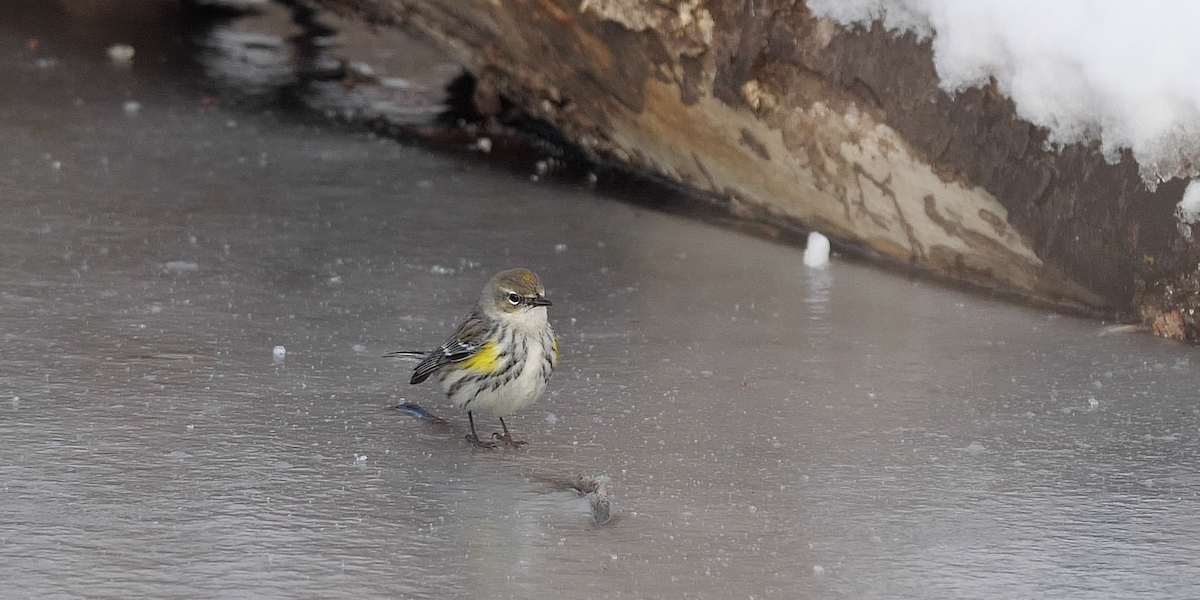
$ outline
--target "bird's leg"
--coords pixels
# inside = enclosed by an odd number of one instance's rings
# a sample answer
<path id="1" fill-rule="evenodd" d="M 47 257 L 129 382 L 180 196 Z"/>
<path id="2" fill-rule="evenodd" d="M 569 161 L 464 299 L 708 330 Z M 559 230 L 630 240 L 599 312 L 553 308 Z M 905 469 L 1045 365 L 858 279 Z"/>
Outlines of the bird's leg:
<path id="1" fill-rule="evenodd" d="M 505 444 L 509 446 L 519 446 L 529 444 L 526 441 L 513 438 L 502 418 L 499 418 L 503 429 L 503 435 L 493 434 L 493 437 L 500 439 Z"/>
<path id="2" fill-rule="evenodd" d="M 468 411 L 468 415 L 470 427 L 470 433 L 466 436 L 466 440 L 476 447 L 479 448 L 495 448 L 497 444 L 494 442 L 480 440 L 476 432 L 473 420 L 473 416 L 471 411 Z"/>

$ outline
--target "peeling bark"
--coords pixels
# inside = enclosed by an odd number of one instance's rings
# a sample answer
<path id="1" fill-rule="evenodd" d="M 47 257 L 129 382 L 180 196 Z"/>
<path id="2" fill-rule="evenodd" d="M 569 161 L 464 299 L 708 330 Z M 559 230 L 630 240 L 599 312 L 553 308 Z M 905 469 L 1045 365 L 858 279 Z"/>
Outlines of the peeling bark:
<path id="1" fill-rule="evenodd" d="M 875 29 L 845 28 L 811 15 L 800 1 L 770 0 L 319 0 L 324 6 L 381 24 L 403 26 L 434 41 L 473 69 L 483 87 L 512 100 L 531 115 L 553 123 L 588 153 L 624 162 L 750 208 L 752 213 L 796 224 L 953 279 L 1022 292 L 1044 301 L 1112 315 L 1140 315 L 1148 323 L 1181 307 L 1180 327 L 1193 339 L 1197 328 L 1186 317 L 1195 297 L 1188 286 L 1198 260 L 1192 243 L 1177 230 L 1173 212 L 1184 186 L 1176 180 L 1147 191 L 1129 154 L 1110 165 L 1094 144 L 1046 150 L 1047 132 L 1017 118 L 1012 104 L 991 86 L 950 96 L 940 90 L 928 42 Z"/>

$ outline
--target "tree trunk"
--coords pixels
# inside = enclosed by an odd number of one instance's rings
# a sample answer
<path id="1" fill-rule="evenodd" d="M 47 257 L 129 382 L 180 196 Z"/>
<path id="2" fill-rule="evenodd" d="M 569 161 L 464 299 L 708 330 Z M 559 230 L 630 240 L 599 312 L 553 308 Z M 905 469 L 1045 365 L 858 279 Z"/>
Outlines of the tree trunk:
<path id="1" fill-rule="evenodd" d="M 403 26 L 434 41 L 472 69 L 483 87 L 509 98 L 533 116 L 550 121 L 587 151 L 641 168 L 725 199 L 748 214 L 786 220 L 950 278 L 1020 292 L 1041 300 L 1109 315 L 1139 315 L 1164 336 L 1196 338 L 1196 246 L 1180 230 L 1173 213 L 1186 183 L 1178 180 L 1147 190 L 1130 155 L 1110 165 L 1095 144 L 1046 150 L 1047 132 L 1017 118 L 1012 103 L 991 86 L 950 96 L 939 89 L 929 42 L 874 29 L 846 28 L 811 15 L 801 1 L 769 0 L 319 0 L 327 7 L 381 24 Z"/>

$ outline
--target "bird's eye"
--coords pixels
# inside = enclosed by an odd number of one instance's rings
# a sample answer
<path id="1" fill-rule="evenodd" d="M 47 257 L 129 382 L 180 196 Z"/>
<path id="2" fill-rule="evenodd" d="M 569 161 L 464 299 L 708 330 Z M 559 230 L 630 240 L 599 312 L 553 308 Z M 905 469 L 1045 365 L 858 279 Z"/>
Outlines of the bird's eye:
<path id="1" fill-rule="evenodd" d="M 521 301 L 521 297 L 516 293 L 510 292 L 507 297 L 509 303 L 513 305 L 513 306 L 517 306 Z"/>

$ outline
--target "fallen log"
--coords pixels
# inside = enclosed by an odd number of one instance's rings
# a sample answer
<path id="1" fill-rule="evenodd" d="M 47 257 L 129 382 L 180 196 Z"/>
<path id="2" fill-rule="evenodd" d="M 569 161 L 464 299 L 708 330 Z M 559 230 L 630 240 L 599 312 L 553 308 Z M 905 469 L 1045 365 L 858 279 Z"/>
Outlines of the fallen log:
<path id="1" fill-rule="evenodd" d="M 1024 294 L 1039 301 L 1113 317 L 1139 319 L 1161 335 L 1196 340 L 1200 294 L 1197 248 L 1173 215 L 1186 183 L 1177 179 L 1148 190 L 1130 154 L 1110 164 L 1095 143 L 1048 149 L 1048 132 L 1017 118 L 1012 102 L 991 86 L 949 96 L 939 88 L 929 42 L 872 28 L 848 28 L 812 15 L 802 2 L 779 0 L 688 0 L 672 3 L 644 0 L 318 0 L 323 6 L 385 26 L 401 26 L 437 44 L 476 74 L 476 104 L 485 111 L 504 97 L 533 117 L 552 123 L 588 154 L 627 164 L 722 199 L 740 216 L 821 231 L 841 243 L 925 269 L 941 277 Z"/>

